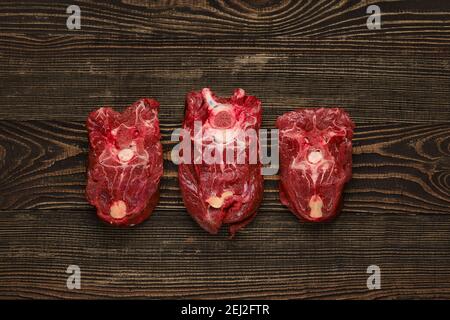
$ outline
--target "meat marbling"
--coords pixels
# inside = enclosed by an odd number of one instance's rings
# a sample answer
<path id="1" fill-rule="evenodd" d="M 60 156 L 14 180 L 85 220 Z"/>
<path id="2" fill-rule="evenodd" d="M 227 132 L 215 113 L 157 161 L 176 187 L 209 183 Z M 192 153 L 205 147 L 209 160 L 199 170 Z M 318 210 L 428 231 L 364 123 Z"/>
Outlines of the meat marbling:
<path id="1" fill-rule="evenodd" d="M 158 116 L 159 103 L 152 99 L 141 99 L 129 107 L 122 113 L 116 112 L 107 106 L 91 112 L 87 120 L 87 124 L 90 145 L 87 188 L 86 192 L 88 201 L 97 208 L 97 216 L 109 224 L 119 226 L 130 226 L 140 223 L 150 215 L 159 200 L 159 182 L 163 172 L 162 146 L 160 142 L 160 134 Z"/>
<path id="2" fill-rule="evenodd" d="M 343 186 L 351 179 L 352 165 L 352 141 L 354 124 L 345 111 L 339 108 L 322 108 L 318 109 L 302 109 L 286 113 L 277 119 L 276 125 L 279 130 L 280 170 L 280 201 L 285 205 L 298 217 L 308 221 L 324 221 L 330 219 L 339 213 L 341 207 Z"/>
<path id="3" fill-rule="evenodd" d="M 202 228 L 211 233 L 217 233 L 222 224 L 228 224 L 231 236 L 250 222 L 256 214 L 263 196 L 263 181 L 259 156 L 255 163 L 250 160 L 251 145 L 259 147 L 259 131 L 261 120 L 261 102 L 255 97 L 246 95 L 244 90 L 236 89 L 230 98 L 223 98 L 217 97 L 206 87 L 203 91 L 187 93 L 185 108 L 185 118 L 182 127 L 189 132 L 192 145 L 192 158 L 194 158 L 195 143 L 201 142 L 200 151 L 204 152 L 208 146 L 227 148 L 231 146 L 245 145 L 245 163 L 239 162 L 235 156 L 230 162 L 224 152 L 220 157 L 224 163 L 209 163 L 203 159 L 197 163 L 180 163 L 179 168 L 179 182 L 185 206 L 190 214 Z M 245 143 L 240 134 L 249 129 L 257 133 Z M 200 125 L 201 136 L 194 136 L 196 120 Z"/>

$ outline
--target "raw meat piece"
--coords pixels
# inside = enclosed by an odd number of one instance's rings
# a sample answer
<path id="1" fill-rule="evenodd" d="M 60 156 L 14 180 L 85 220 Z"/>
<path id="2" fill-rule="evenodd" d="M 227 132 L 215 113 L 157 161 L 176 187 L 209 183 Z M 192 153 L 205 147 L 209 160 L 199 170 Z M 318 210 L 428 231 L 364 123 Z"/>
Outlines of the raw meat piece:
<path id="1" fill-rule="evenodd" d="M 222 224 L 228 224 L 231 238 L 239 230 L 249 223 L 255 216 L 263 195 L 263 181 L 258 153 L 259 147 L 259 131 L 261 120 L 261 103 L 256 97 L 245 95 L 245 91 L 241 89 L 236 89 L 232 97 L 228 98 L 217 97 L 207 87 L 203 91 L 187 93 L 183 128 L 190 132 L 191 144 L 191 158 L 194 159 L 194 151 L 196 143 L 201 144 L 196 151 L 203 152 L 208 148 L 223 148 L 240 146 L 246 161 L 239 161 L 237 155 L 230 160 L 226 161 L 226 153 L 212 153 L 225 162 L 221 164 L 213 163 L 203 158 L 197 163 L 180 163 L 179 168 L 179 182 L 185 205 L 188 211 L 201 227 L 213 234 L 218 232 Z M 257 133 L 246 140 L 241 136 L 249 130 Z M 194 136 L 195 121 L 200 123 L 199 132 Z M 258 161 L 251 161 L 251 155 L 256 156 Z M 251 146 L 256 146 L 256 150 L 252 150 Z"/>
<path id="2" fill-rule="evenodd" d="M 345 183 L 350 180 L 352 168 L 352 141 L 354 124 L 345 111 L 339 108 L 321 108 L 319 109 L 302 109 L 286 113 L 277 119 L 276 125 L 279 130 L 280 168 L 280 194 L 281 202 L 289 208 L 297 217 L 316 222 L 330 219 L 339 213 L 341 206 L 342 191 Z"/>
<path id="3" fill-rule="evenodd" d="M 90 147 L 89 157 L 88 180 L 86 192 L 88 201 L 97 208 L 97 216 L 109 224 L 119 226 L 131 226 L 140 223 L 150 215 L 159 200 L 159 184 L 163 171 L 162 146 L 160 142 L 160 134 L 158 116 L 159 103 L 155 100 L 143 98 L 129 107 L 122 113 L 116 112 L 107 106 L 92 112 L 87 119 Z"/>

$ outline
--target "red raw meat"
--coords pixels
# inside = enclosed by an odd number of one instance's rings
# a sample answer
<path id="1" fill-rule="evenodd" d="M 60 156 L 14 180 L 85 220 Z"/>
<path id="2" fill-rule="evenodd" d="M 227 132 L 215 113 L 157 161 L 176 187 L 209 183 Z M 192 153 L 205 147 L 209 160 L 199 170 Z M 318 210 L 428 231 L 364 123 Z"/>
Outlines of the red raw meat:
<path id="1" fill-rule="evenodd" d="M 256 97 L 245 95 L 245 91 L 237 88 L 229 99 L 217 97 L 206 87 L 203 91 L 187 93 L 183 126 L 185 130 L 189 131 L 191 139 L 191 156 L 194 160 L 195 141 L 199 139 L 202 144 L 198 150 L 203 151 L 208 147 L 214 147 L 238 145 L 244 141 L 245 151 L 245 162 L 238 161 L 238 156 L 222 164 L 208 162 L 203 159 L 197 163 L 180 163 L 179 168 L 179 182 L 185 205 L 188 211 L 201 227 L 213 234 L 218 232 L 222 224 L 228 224 L 231 237 L 253 219 L 261 202 L 263 193 L 263 181 L 258 153 L 259 147 L 259 131 L 261 120 L 261 103 Z M 247 140 L 243 140 L 240 134 L 248 129 L 253 129 L 257 134 Z M 256 153 L 257 161 L 249 161 L 251 142 L 257 146 Z M 194 124 L 197 120 L 201 123 L 200 130 L 202 137 L 194 136 Z M 219 158 L 225 162 L 226 156 L 224 152 Z"/>
<path id="2" fill-rule="evenodd" d="M 289 208 L 297 217 L 316 222 L 328 220 L 338 214 L 341 208 L 343 186 L 351 179 L 352 165 L 352 141 L 354 124 L 345 111 L 339 108 L 322 108 L 318 109 L 302 109 L 290 112 L 278 117 L 276 125 L 279 130 L 280 168 L 280 194 L 281 202 Z"/>
<path id="3" fill-rule="evenodd" d="M 122 113 L 116 112 L 107 106 L 91 112 L 87 120 L 90 144 L 88 180 L 86 192 L 88 201 L 97 208 L 97 216 L 109 224 L 119 226 L 131 226 L 140 223 L 150 215 L 159 200 L 159 184 L 163 171 L 162 146 L 160 142 L 160 135 L 158 115 L 159 103 L 152 99 L 141 99 L 129 107 Z"/>

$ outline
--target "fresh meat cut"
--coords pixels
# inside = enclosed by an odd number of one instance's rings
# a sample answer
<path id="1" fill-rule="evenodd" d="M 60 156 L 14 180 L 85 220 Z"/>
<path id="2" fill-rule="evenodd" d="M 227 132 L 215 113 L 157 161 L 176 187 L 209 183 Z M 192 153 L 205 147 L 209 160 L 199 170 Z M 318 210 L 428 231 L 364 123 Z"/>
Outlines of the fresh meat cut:
<path id="1" fill-rule="evenodd" d="M 141 99 L 129 107 L 122 113 L 116 112 L 108 107 L 104 107 L 90 113 L 87 122 L 90 146 L 88 174 L 88 180 L 86 192 L 88 201 L 97 208 L 97 216 L 109 224 L 119 226 L 131 226 L 140 223 L 150 215 L 159 200 L 159 182 L 163 172 L 162 146 L 160 142 L 160 134 L 158 116 L 159 103 L 152 99 Z"/>
<path id="2" fill-rule="evenodd" d="M 259 147 L 259 131 L 261 120 L 261 102 L 255 97 L 246 95 L 244 90 L 236 89 L 230 98 L 223 98 L 217 97 L 206 87 L 203 91 L 187 93 L 183 127 L 188 133 L 188 138 L 192 146 L 190 158 L 194 160 L 189 163 L 179 163 L 179 182 L 184 202 L 188 211 L 201 227 L 211 233 L 217 233 L 222 224 L 228 224 L 231 236 L 250 222 L 256 214 L 263 195 L 263 181 L 258 153 Z M 215 162 L 205 156 L 209 151 Z M 198 159 L 199 154 L 203 157 Z"/>
<path id="3" fill-rule="evenodd" d="M 276 125 L 279 130 L 280 168 L 280 194 L 281 202 L 289 208 L 297 217 L 316 222 L 328 220 L 337 215 L 341 208 L 343 186 L 351 179 L 352 163 L 352 141 L 354 124 L 345 111 L 339 108 L 322 108 L 318 109 L 303 109 L 286 113 L 277 119 Z"/>

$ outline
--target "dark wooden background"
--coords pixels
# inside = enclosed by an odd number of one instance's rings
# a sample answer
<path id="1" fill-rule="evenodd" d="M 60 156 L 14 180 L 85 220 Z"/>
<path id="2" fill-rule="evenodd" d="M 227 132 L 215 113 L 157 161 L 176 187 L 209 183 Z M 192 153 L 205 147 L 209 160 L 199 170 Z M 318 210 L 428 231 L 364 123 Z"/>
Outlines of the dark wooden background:
<path id="1" fill-rule="evenodd" d="M 450 298 L 450 1 L 440 1 L 250 1 L 176 1 L 124 0 L 119 2 L 83 1 L 0 1 L 0 298 L 104 298 L 108 297 L 193 298 Z M 185 92 L 207 86 L 225 96 L 238 86 L 264 101 L 264 127 L 271 129 L 277 116 L 296 107 L 344 106 L 358 125 L 354 142 L 354 175 L 345 192 L 345 205 L 341 216 L 330 224 L 302 224 L 278 202 L 277 176 L 266 177 L 264 200 L 256 220 L 232 241 L 226 239 L 226 231 L 214 237 L 203 232 L 187 215 L 178 189 L 176 167 L 169 160 L 171 131 L 181 124 Z M 84 120 L 90 110 L 105 105 L 121 108 L 144 96 L 157 98 L 162 104 L 160 115 L 166 159 L 160 203 L 150 220 L 133 229 L 114 229 L 99 222 L 84 197 L 87 142 Z M 66 7 L 77 3 L 82 9 L 82 30 L 69 31 L 66 27 Z M 370 31 L 366 26 L 366 6 L 377 3 L 382 11 L 382 29 Z M 65 268 L 72 264 L 81 266 L 82 290 L 67 290 Z M 374 263 L 381 268 L 382 290 L 368 291 L 366 268 Z"/>

